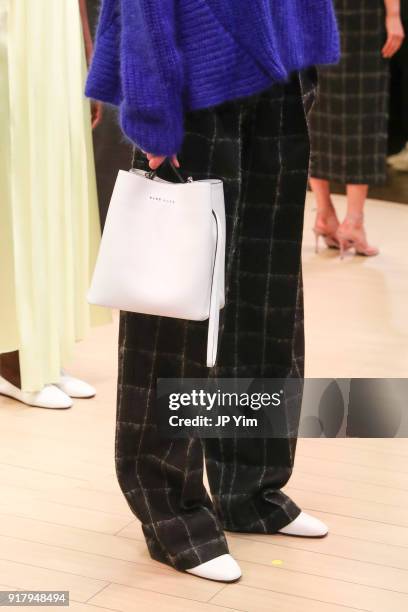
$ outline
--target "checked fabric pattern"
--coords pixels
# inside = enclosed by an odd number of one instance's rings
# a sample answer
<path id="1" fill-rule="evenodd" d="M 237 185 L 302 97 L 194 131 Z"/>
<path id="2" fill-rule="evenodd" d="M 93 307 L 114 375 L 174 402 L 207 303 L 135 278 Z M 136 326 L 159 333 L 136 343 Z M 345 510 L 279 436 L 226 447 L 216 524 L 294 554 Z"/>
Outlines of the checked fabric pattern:
<path id="1" fill-rule="evenodd" d="M 295 75 L 288 83 L 275 85 L 260 94 L 187 114 L 185 122 L 186 138 L 179 158 L 183 172 L 196 178 L 220 177 L 224 181 L 227 223 L 226 256 L 226 304 L 221 314 L 218 362 L 211 370 L 205 367 L 207 323 L 123 312 L 120 319 L 117 421 L 115 450 L 118 481 L 131 509 L 140 520 L 150 554 L 154 558 L 183 571 L 229 551 L 224 530 L 273 533 L 297 517 L 301 509 L 280 490 L 289 479 L 293 465 L 296 442 L 296 422 L 300 412 L 301 392 L 292 401 L 292 437 L 285 439 L 205 439 L 160 439 L 154 417 L 156 377 L 303 377 L 304 356 L 303 303 L 301 257 L 304 205 L 309 159 L 307 115 L 314 98 L 316 74 L 313 69 Z M 203 454 L 205 458 L 212 499 L 203 485 Z M 140 154 L 136 166 L 146 169 L 146 162 Z M 172 175 L 162 168 L 161 177 L 172 181 Z"/>
<path id="2" fill-rule="evenodd" d="M 334 0 L 341 37 L 341 59 L 339 64 L 319 68 L 319 93 L 310 118 L 312 151 L 311 160 L 311 176 L 347 184 L 383 184 L 386 179 L 386 160 L 388 129 L 388 117 L 389 63 L 380 53 L 386 38 L 384 0 Z"/>

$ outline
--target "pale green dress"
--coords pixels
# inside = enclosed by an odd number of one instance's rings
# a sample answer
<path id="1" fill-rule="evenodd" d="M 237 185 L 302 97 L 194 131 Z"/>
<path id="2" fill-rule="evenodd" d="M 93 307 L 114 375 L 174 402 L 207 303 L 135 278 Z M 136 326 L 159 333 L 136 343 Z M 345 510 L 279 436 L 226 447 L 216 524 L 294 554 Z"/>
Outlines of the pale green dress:
<path id="1" fill-rule="evenodd" d="M 92 142 L 89 102 L 83 96 L 86 63 L 78 0 L 0 0 L 0 353 L 19 350 L 22 385 L 23 390 L 34 391 L 58 380 L 61 368 L 72 358 L 75 342 L 85 337 L 90 325 L 110 321 L 110 312 L 87 304 L 86 297 L 100 236 Z"/>

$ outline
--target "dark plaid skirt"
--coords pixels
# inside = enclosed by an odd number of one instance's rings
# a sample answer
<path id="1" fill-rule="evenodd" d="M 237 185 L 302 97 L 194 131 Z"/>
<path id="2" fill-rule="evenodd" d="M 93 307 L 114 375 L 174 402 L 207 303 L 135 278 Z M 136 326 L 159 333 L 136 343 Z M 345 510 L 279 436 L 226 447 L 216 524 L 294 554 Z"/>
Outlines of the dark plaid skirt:
<path id="1" fill-rule="evenodd" d="M 383 184 L 386 178 L 386 169 L 389 65 L 387 60 L 382 57 L 381 50 L 386 38 L 384 0 L 334 0 L 341 37 L 342 58 L 338 65 L 319 68 L 319 88 L 317 100 L 310 117 L 311 139 L 311 176 L 347 184 Z"/>
<path id="2" fill-rule="evenodd" d="M 132 510 L 141 521 L 151 557 L 181 569 L 192 567 L 229 551 L 223 530 L 273 533 L 295 518 L 301 510 L 281 490 L 291 474 L 296 443 L 295 439 L 232 439 L 162 439 L 158 436 L 155 415 L 155 387 L 157 377 L 303 377 L 304 354 L 303 305 L 301 258 L 304 204 L 309 158 L 309 142 L 306 116 L 314 98 L 316 72 L 309 70 L 293 77 L 289 83 L 275 85 L 261 94 L 188 114 L 186 118 L 186 138 L 179 158 L 184 172 L 196 178 L 220 177 L 224 181 L 227 224 L 226 247 L 226 304 L 221 313 L 218 360 L 215 368 L 206 368 L 207 321 L 191 321 L 123 312 L 120 318 L 118 395 L 116 441 L 116 468 L 120 485 Z M 211 500 L 203 484 L 203 446 L 212 496 Z M 143 156 L 139 156 L 136 166 L 147 168 Z M 163 167 L 159 175 L 169 180 L 173 178 Z"/>

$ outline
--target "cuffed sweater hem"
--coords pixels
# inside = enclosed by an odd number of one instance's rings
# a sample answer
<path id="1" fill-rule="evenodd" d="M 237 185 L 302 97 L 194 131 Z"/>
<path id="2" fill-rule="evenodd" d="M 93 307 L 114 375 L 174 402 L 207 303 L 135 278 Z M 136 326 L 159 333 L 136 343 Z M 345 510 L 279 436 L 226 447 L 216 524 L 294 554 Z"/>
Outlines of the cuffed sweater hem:
<path id="1" fill-rule="evenodd" d="M 121 103 L 119 117 L 121 128 L 128 139 L 139 148 L 146 152 L 154 153 L 155 155 L 168 157 L 172 155 L 177 154 L 180 150 L 184 139 L 183 114 L 180 109 L 177 120 L 174 115 L 171 117 L 166 117 L 164 113 L 159 116 L 130 107 L 123 102 Z"/>

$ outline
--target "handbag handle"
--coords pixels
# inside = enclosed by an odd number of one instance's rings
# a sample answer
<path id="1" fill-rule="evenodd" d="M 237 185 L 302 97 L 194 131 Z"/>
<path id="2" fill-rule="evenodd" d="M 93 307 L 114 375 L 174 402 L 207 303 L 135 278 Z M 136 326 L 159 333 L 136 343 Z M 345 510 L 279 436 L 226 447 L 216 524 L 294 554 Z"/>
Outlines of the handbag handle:
<path id="1" fill-rule="evenodd" d="M 179 171 L 174 165 L 168 157 L 166 160 L 170 166 L 174 173 L 181 183 L 185 183 L 187 182 Z M 147 178 L 151 179 L 152 180 L 157 176 L 158 170 L 157 168 L 156 170 L 152 170 L 147 172 L 146 174 Z"/>
<path id="2" fill-rule="evenodd" d="M 222 260 L 221 245 L 224 237 L 223 234 L 221 221 L 217 212 L 213 208 L 212 213 L 216 223 L 217 233 L 216 248 L 212 276 L 210 302 L 207 341 L 207 354 L 206 363 L 207 367 L 214 367 L 216 363 L 217 355 L 219 329 L 220 307 L 220 279 L 222 271 Z"/>
<path id="3" fill-rule="evenodd" d="M 166 158 L 166 160 L 181 183 L 191 182 L 189 180 L 185 180 L 181 173 L 179 171 L 174 165 L 170 159 L 171 158 Z M 146 172 L 146 177 L 152 180 L 157 176 L 158 169 L 152 170 Z M 137 167 L 135 166 L 136 160 L 137 148 L 135 146 L 132 153 L 132 164 L 131 168 L 134 169 Z"/>

